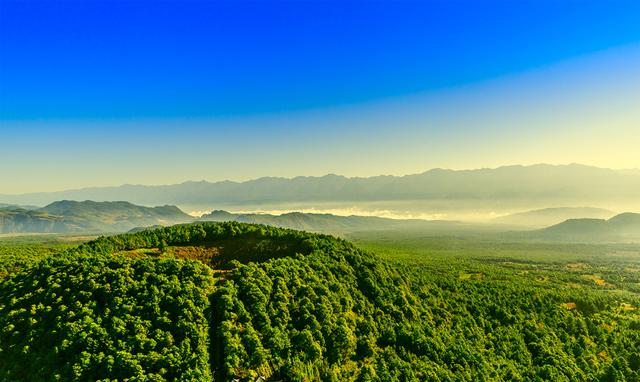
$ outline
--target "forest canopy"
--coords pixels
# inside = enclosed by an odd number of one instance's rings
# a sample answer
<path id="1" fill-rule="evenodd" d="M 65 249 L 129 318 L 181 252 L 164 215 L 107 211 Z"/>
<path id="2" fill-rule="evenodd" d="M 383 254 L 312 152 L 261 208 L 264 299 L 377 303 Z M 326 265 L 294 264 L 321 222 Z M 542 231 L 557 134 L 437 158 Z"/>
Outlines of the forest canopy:
<path id="1" fill-rule="evenodd" d="M 183 225 L 97 239 L 25 266 L 0 282 L 0 381 L 173 381 L 254 381 L 261 377 L 272 381 L 476 381 L 481 380 L 640 381 L 640 319 L 638 291 L 617 292 L 604 288 L 546 287 L 544 283 L 519 282 L 516 274 L 477 264 L 473 270 L 433 264 L 425 266 L 386 260 L 335 237 L 257 225 L 230 222 Z"/>

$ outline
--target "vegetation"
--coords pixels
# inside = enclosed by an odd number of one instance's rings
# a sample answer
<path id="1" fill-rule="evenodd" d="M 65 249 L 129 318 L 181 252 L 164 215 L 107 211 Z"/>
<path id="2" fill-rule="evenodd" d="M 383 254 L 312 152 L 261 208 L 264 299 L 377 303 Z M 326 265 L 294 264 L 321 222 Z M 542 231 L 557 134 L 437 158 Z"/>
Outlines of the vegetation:
<path id="1" fill-rule="evenodd" d="M 14 236 L 4 237 L 0 236 L 0 283 L 4 277 L 35 264 L 41 260 L 51 255 L 54 255 L 72 247 L 78 246 L 78 242 L 87 240 L 87 237 L 64 236 L 36 235 L 31 236 Z"/>
<path id="2" fill-rule="evenodd" d="M 275 228 L 231 222 L 185 225 L 97 239 L 41 261 L 0 282 L 0 381 L 94 380 L 179 380 L 188 381 L 231 380 L 316 381 L 475 381 L 479 380 L 640 381 L 640 260 L 637 246 L 592 246 L 484 241 L 470 238 L 430 238 L 397 231 L 352 235 L 358 246 L 333 237 Z"/>
<path id="3" fill-rule="evenodd" d="M 0 378 L 4 381 L 84 381 L 95 380 L 184 381 L 210 379 L 207 348 L 208 336 L 205 311 L 208 306 L 208 296 L 211 279 L 209 269 L 197 262 L 169 260 L 155 261 L 147 259 L 131 261 L 122 257 L 78 256 L 73 258 L 44 260 L 25 273 L 21 273 L 4 282 L 0 288 Z"/>

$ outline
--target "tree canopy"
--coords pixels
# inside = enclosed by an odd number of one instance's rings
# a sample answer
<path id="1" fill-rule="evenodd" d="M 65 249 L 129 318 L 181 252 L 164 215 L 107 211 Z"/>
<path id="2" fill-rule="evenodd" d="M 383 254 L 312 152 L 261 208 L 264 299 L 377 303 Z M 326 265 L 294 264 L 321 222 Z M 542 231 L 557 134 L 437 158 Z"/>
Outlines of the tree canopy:
<path id="1" fill-rule="evenodd" d="M 97 239 L 26 268 L 0 282 L 0 380 L 5 381 L 199 381 L 256 380 L 260 377 L 275 381 L 476 381 L 481 380 L 640 381 L 640 329 L 639 300 L 636 294 L 618 295 L 587 290 L 548 288 L 495 275 L 488 278 L 479 273 L 466 277 L 453 277 L 442 268 L 425 269 L 407 264 L 387 262 L 339 238 L 290 230 L 231 222 L 183 225 Z"/>

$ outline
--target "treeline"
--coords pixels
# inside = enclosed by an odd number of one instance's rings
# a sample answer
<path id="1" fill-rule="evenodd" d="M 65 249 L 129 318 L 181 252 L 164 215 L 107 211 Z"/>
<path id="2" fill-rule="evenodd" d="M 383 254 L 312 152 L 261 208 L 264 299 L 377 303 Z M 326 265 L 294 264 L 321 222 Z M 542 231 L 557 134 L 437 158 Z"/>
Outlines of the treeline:
<path id="1" fill-rule="evenodd" d="M 0 283 L 0 381 L 85 381 L 89 380 L 150 381 L 254 381 L 261 377 L 274 381 L 640 381 L 640 320 L 638 296 L 605 293 L 588 289 L 546 288 L 524 281 L 499 277 L 453 278 L 450 272 L 385 262 L 333 237 L 239 223 L 207 223 L 180 226 L 98 239 L 74 249 L 61 258 L 46 260 Z M 161 248 L 169 254 L 173 246 L 220 246 L 222 259 L 206 266 L 198 261 L 111 255 L 141 248 Z"/>
<path id="2" fill-rule="evenodd" d="M 69 252 L 73 255 L 80 254 L 107 254 L 144 248 L 157 248 L 164 249 L 170 246 L 200 245 L 220 247 L 224 251 L 226 256 L 221 257 L 220 261 L 236 259 L 244 262 L 265 260 L 297 253 L 308 254 L 315 250 L 320 250 L 336 240 L 330 236 L 322 235 L 315 235 L 294 230 L 282 229 L 261 225 L 251 225 L 233 222 L 224 222 L 220 223 L 198 223 L 186 225 L 179 225 L 157 229 L 106 237 L 102 237 L 84 244 Z"/>

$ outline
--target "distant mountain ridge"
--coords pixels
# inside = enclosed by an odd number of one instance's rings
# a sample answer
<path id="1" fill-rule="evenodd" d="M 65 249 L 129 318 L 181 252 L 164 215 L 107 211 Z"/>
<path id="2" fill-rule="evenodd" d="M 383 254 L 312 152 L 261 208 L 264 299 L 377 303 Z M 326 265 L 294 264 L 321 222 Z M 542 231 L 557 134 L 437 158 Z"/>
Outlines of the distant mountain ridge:
<path id="1" fill-rule="evenodd" d="M 137 232 L 156 227 L 199 221 L 223 222 L 228 221 L 257 224 L 307 231 L 335 234 L 345 234 L 363 231 L 388 230 L 418 230 L 428 234 L 477 234 L 482 232 L 493 233 L 501 232 L 502 226 L 470 224 L 456 221 L 408 219 L 396 219 L 368 216 L 347 216 L 294 212 L 277 215 L 257 213 L 233 213 L 222 210 L 216 210 L 197 219 L 185 213 L 175 206 L 145 207 L 132 204 L 128 202 L 103 202 L 85 201 L 81 202 L 64 200 L 53 203 L 43 208 L 33 210 L 4 208 L 0 210 L 0 233 L 94 233 Z M 537 240 L 571 242 L 640 242 L 640 213 L 622 213 L 607 220 L 594 218 L 570 219 L 543 229 L 524 231 L 502 232 L 510 238 L 532 239 Z"/>
<path id="2" fill-rule="evenodd" d="M 232 221 L 267 225 L 284 228 L 327 233 L 342 233 L 367 230 L 390 229 L 423 229 L 433 231 L 457 229 L 467 227 L 464 223 L 452 221 L 431 221 L 415 219 L 402 220 L 367 216 L 342 216 L 327 214 L 316 214 L 293 212 L 280 215 L 260 214 L 236 214 L 220 210 L 216 210 L 197 219 L 183 212 L 175 206 L 144 207 L 125 202 L 102 202 L 86 201 L 80 202 L 64 200 L 53 203 L 45 207 L 33 210 L 17 209 L 0 209 L 0 233 L 58 233 L 81 232 L 138 232 L 152 228 L 196 221 Z"/>
<path id="3" fill-rule="evenodd" d="M 14 204 L 0 203 L 0 209 L 22 209 L 29 210 L 36 209 L 39 207 L 35 206 L 31 206 L 19 205 Z"/>
<path id="4" fill-rule="evenodd" d="M 465 227 L 463 223 L 452 221 L 431 221 L 416 219 L 395 219 L 367 216 L 341 216 L 329 214 L 320 214 L 293 212 L 280 215 L 262 214 L 235 214 L 221 210 L 216 210 L 199 218 L 198 221 L 209 221 L 216 222 L 233 221 L 245 223 L 270 225 L 276 227 L 307 231 L 329 233 L 340 233 L 386 229 L 423 229 L 428 230 L 459 229 Z"/>
<path id="5" fill-rule="evenodd" d="M 640 193 L 640 174 L 574 164 L 557 166 L 541 164 L 529 166 L 506 166 L 493 169 L 459 170 L 433 169 L 420 174 L 401 176 L 377 176 L 366 178 L 350 178 L 332 174 L 320 177 L 306 177 L 284 178 L 267 177 L 243 182 L 222 181 L 213 183 L 202 181 L 160 186 L 126 185 L 115 187 L 90 188 L 57 192 L 16 195 L 0 195 L 0 200 L 6 203 L 44 205 L 60 199 L 105 201 L 123 200 L 142 205 L 196 205 L 229 206 L 276 203 L 291 203 L 346 202 L 361 203 L 383 201 L 443 200 L 455 203 L 462 200 L 472 200 L 474 205 L 501 204 L 510 201 L 534 202 L 538 205 L 565 205 L 569 204 L 598 205 L 598 201 L 637 202 L 637 197 Z"/>
<path id="6" fill-rule="evenodd" d="M 569 242 L 640 242 L 640 214 L 636 213 L 622 213 L 607 220 L 603 219 L 571 219 L 556 225 L 530 233 L 536 238 Z"/>
<path id="7" fill-rule="evenodd" d="M 126 202 L 103 202 L 85 201 L 81 202 L 65 200 L 55 202 L 45 207 L 33 210 L 17 209 L 0 209 L 0 233 L 57 233 L 80 232 L 119 232 L 126 231 L 138 226 L 167 225 L 190 222 L 194 219 L 174 206 L 148 207 L 139 206 Z"/>
<path id="8" fill-rule="evenodd" d="M 560 223 L 570 219 L 586 218 L 605 219 L 615 216 L 615 212 L 606 209 L 589 207 L 555 207 L 553 208 L 548 208 L 515 213 L 493 219 L 493 223 L 527 227 L 546 227 Z"/>

